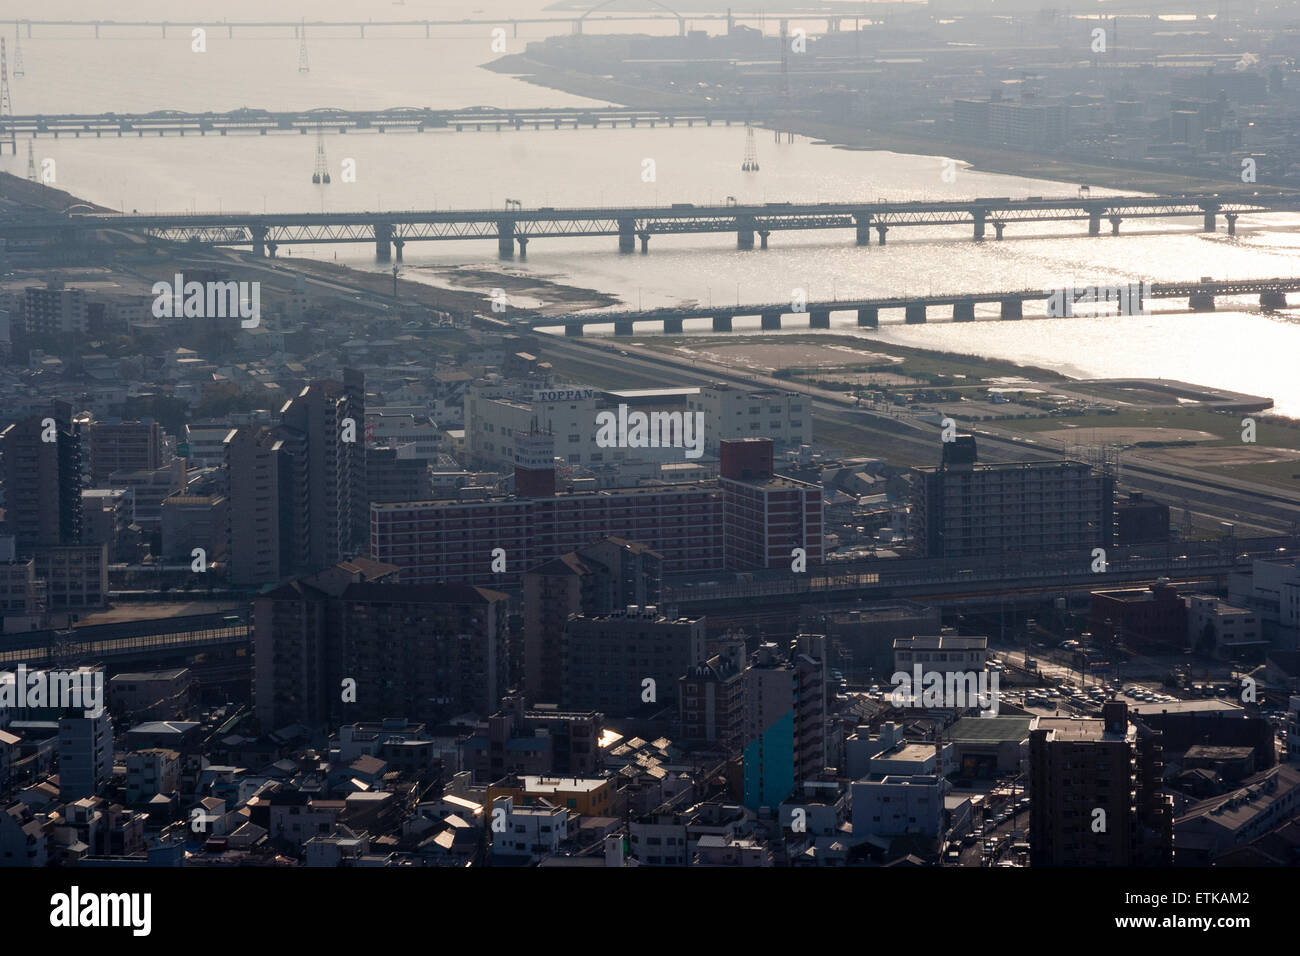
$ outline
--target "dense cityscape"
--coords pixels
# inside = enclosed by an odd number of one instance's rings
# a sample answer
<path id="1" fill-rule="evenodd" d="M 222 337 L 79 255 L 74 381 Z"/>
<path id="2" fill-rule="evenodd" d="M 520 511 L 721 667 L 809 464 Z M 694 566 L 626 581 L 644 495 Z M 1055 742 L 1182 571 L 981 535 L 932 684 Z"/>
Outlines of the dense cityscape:
<path id="1" fill-rule="evenodd" d="M 109 918 L 91 875 L 144 869 L 841 868 L 927 871 L 928 893 L 956 886 L 951 871 L 1112 868 L 1170 874 L 1213 867 L 1221 890 L 1225 873 L 1300 865 L 1300 392 L 1295 388 L 1300 20 L 1287 2 L 941 0 L 793 5 L 789 10 L 513 0 L 479 9 L 451 0 L 206 9 L 147 0 L 111 15 L 78 0 L 54 0 L 0 22 L 0 865 L 52 874 L 51 927 L 148 926 Z M 1098 894 L 1105 926 L 1252 927 L 1247 899 L 1160 897 L 1145 875 Z M 103 76 L 95 88 L 66 73 L 75 58 Z"/>

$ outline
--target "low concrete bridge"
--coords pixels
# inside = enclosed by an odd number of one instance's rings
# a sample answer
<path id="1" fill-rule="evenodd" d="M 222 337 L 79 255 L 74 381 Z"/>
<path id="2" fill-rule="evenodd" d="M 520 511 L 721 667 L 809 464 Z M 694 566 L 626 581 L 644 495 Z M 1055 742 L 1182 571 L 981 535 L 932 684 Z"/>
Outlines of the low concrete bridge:
<path id="1" fill-rule="evenodd" d="M 637 324 L 659 324 L 665 333 L 682 333 L 685 319 L 711 319 L 713 331 L 732 331 L 735 318 L 759 316 L 761 330 L 779 330 L 787 317 L 806 318 L 808 328 L 829 328 L 831 312 L 856 311 L 858 327 L 877 328 L 881 310 L 903 311 L 906 324 L 927 323 L 930 308 L 950 307 L 952 322 L 975 321 L 975 304 L 998 303 L 1000 319 L 1021 319 L 1024 302 L 1072 299 L 1075 304 L 1116 305 L 1120 314 L 1142 314 L 1148 299 L 1187 299 L 1190 311 L 1214 311 L 1217 297 L 1255 295 L 1263 309 L 1286 309 L 1288 292 L 1300 292 L 1300 277 L 1214 281 L 1194 280 L 1160 283 L 1127 283 L 1107 288 L 1075 289 L 1039 289 L 807 302 L 797 309 L 791 301 L 732 307 L 693 306 L 636 311 L 595 312 L 572 316 L 529 316 L 516 322 L 531 328 L 563 327 L 566 335 L 582 335 L 586 326 L 612 324 L 616 335 L 634 336 Z M 1072 315 L 1071 309 L 1057 313 L 1063 318 Z"/>

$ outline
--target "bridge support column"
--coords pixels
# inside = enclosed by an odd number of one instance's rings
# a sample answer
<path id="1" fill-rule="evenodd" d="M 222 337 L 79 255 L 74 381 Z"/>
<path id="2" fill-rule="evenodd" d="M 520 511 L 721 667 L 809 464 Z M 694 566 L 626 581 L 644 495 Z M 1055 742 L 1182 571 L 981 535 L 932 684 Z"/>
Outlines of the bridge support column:
<path id="1" fill-rule="evenodd" d="M 768 239 L 770 234 L 769 230 L 760 230 L 758 234 L 760 238 L 760 248 L 765 251 L 768 247 Z"/>
<path id="2" fill-rule="evenodd" d="M 1199 312 L 1211 312 L 1216 310 L 1215 296 L 1210 293 L 1193 293 L 1189 299 L 1189 307 L 1192 311 Z"/>
<path id="3" fill-rule="evenodd" d="M 974 226 L 974 240 L 982 240 L 985 236 L 986 218 L 987 214 L 983 209 L 972 210 Z"/>
<path id="4" fill-rule="evenodd" d="M 618 248 L 620 253 L 629 254 L 634 252 L 636 243 L 635 224 L 633 220 L 624 218 L 618 220 L 619 233 L 618 240 Z"/>
<path id="5" fill-rule="evenodd" d="M 387 262 L 391 260 L 391 243 L 393 230 L 391 224 L 377 223 L 374 227 L 376 262 Z"/>
<path id="6" fill-rule="evenodd" d="M 1260 307 L 1266 310 L 1278 310 L 1287 308 L 1287 300 L 1286 293 L 1282 291 L 1273 290 L 1260 293 Z"/>
<path id="7" fill-rule="evenodd" d="M 1101 213 L 1094 211 L 1089 214 L 1089 225 L 1088 232 L 1089 236 L 1100 236 L 1100 223 Z"/>
<path id="8" fill-rule="evenodd" d="M 760 317 L 760 325 L 762 330 L 778 330 L 781 328 L 782 316 L 781 312 L 763 312 Z"/>
<path id="9" fill-rule="evenodd" d="M 265 257 L 267 253 L 266 242 L 267 229 L 263 226 L 252 226 L 249 230 L 252 239 L 254 256 L 260 257 Z"/>
<path id="10" fill-rule="evenodd" d="M 923 324 L 927 321 L 926 314 L 926 308 L 925 304 L 916 303 L 905 306 L 905 324 Z"/>
<path id="11" fill-rule="evenodd" d="M 666 333 L 674 333 L 679 334 L 683 332 L 683 320 L 680 318 L 665 318 L 663 321 L 663 331 Z"/>
<path id="12" fill-rule="evenodd" d="M 269 258 L 275 258 L 278 247 L 278 243 L 270 242 L 266 246 Z"/>
<path id="13" fill-rule="evenodd" d="M 1006 224 L 1004 221 L 994 221 L 992 224 L 995 230 L 995 238 L 999 241 L 1003 239 L 1003 234 Z"/>
<path id="14" fill-rule="evenodd" d="M 1236 223 L 1239 214 L 1235 213 L 1225 213 L 1224 215 L 1228 228 L 1228 233 L 1231 237 L 1236 235 Z"/>
<path id="15" fill-rule="evenodd" d="M 737 218 L 737 248 L 745 250 L 752 250 L 754 246 L 755 220 L 753 216 L 743 216 Z"/>
<path id="16" fill-rule="evenodd" d="M 870 246 L 871 213 L 862 213 L 860 214 L 854 214 L 854 218 L 856 226 L 856 245 L 861 246 Z"/>
<path id="17" fill-rule="evenodd" d="M 874 307 L 865 307 L 857 309 L 857 325 L 861 327 L 878 328 L 879 324 L 878 312 L 878 308 Z"/>
<path id="18" fill-rule="evenodd" d="M 1205 210 L 1203 226 L 1203 231 L 1209 233 L 1215 232 L 1217 228 L 1216 214 L 1217 210 Z"/>
<path id="19" fill-rule="evenodd" d="M 974 302 L 969 300 L 958 302 L 953 304 L 953 321 L 960 322 L 973 321 L 975 317 L 974 312 Z"/>
<path id="20" fill-rule="evenodd" d="M 724 331 L 728 332 L 732 331 L 733 325 L 733 316 L 726 314 L 719 314 L 712 317 L 712 327 L 713 331 Z"/>
<path id="21" fill-rule="evenodd" d="M 648 244 L 650 240 L 650 233 L 646 232 L 642 232 L 637 235 L 640 241 L 641 251 L 642 254 L 648 254 Z"/>
<path id="22" fill-rule="evenodd" d="M 1021 319 L 1023 316 L 1023 300 L 1018 297 L 1009 297 L 1001 300 L 1000 315 L 1001 319 Z"/>
<path id="23" fill-rule="evenodd" d="M 498 220 L 498 253 L 500 258 L 512 258 L 514 253 L 515 227 L 515 220 Z"/>
<path id="24" fill-rule="evenodd" d="M 1117 215 L 1112 215 L 1108 218 L 1111 225 L 1111 232 L 1112 236 L 1118 236 L 1120 233 L 1120 225 L 1122 221 L 1122 217 Z"/>
<path id="25" fill-rule="evenodd" d="M 809 313 L 809 327 L 814 328 L 829 329 L 830 325 L 829 315 L 830 317 L 830 310 L 814 310 Z"/>
<path id="26" fill-rule="evenodd" d="M 565 325 L 565 336 L 570 337 L 581 337 L 584 333 L 584 326 L 580 323 L 571 323 Z"/>
<path id="27" fill-rule="evenodd" d="M 878 244 L 883 246 L 886 242 L 886 237 L 889 227 L 883 224 L 876 224 L 875 226 L 878 236 Z"/>
<path id="28" fill-rule="evenodd" d="M 630 320 L 616 320 L 614 324 L 615 336 L 632 336 L 634 333 L 634 323 Z"/>
<path id="29" fill-rule="evenodd" d="M 405 240 L 400 238 L 393 239 L 396 261 L 401 262 L 403 261 L 403 256 Z"/>

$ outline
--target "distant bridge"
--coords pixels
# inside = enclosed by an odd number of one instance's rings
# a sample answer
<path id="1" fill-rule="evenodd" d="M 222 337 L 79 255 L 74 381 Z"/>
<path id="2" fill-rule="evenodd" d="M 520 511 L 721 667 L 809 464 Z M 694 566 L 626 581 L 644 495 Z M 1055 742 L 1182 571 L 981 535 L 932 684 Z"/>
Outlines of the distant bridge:
<path id="1" fill-rule="evenodd" d="M 259 255 L 274 255 L 279 245 L 374 242 L 377 261 L 390 261 L 394 247 L 400 262 L 407 241 L 496 239 L 501 258 L 524 255 L 532 238 L 616 236 L 620 252 L 647 251 L 652 235 L 735 233 L 738 249 L 767 248 L 769 233 L 786 230 L 853 229 L 858 245 L 869 245 L 873 230 L 882 245 L 891 229 L 905 226 L 970 225 L 974 239 L 983 240 L 990 226 L 999 240 L 1008 225 L 1018 222 L 1086 221 L 1089 235 L 1100 235 L 1102 219 L 1109 221 L 1112 235 L 1118 235 L 1122 220 L 1134 218 L 1200 218 L 1205 232 L 1215 231 L 1219 214 L 1233 235 L 1240 214 L 1300 210 L 1300 195 L 1260 196 L 1227 193 L 1168 196 L 982 198 L 944 201 L 728 204 L 614 207 L 294 213 L 79 214 L 60 221 L 74 234 L 108 227 L 140 230 L 157 239 L 211 246 L 250 246 Z M 21 240 L 49 234 L 49 223 L 0 223 L 0 237 Z"/>
<path id="2" fill-rule="evenodd" d="M 374 110 L 327 108 L 287 111 L 242 108 L 221 112 L 191 112 L 166 109 L 140 113 L 54 114 L 25 115 L 0 118 L 0 126 L 6 137 L 11 129 L 16 136 L 64 138 L 113 137 L 207 136 L 288 134 L 368 132 L 489 131 L 636 127 L 729 125 L 757 121 L 756 111 L 703 106 L 683 108 L 642 108 L 619 106 L 512 108 L 473 107 L 454 109 L 433 109 L 425 107 L 396 107 Z"/>
<path id="3" fill-rule="evenodd" d="M 951 306 L 953 322 L 975 321 L 975 304 L 1000 303 L 1000 319 L 1022 319 L 1024 302 L 1054 299 L 1063 304 L 1067 290 L 1028 289 L 1024 290 L 827 300 L 805 303 L 797 311 L 791 302 L 729 306 L 669 307 L 651 310 L 590 312 L 575 316 L 530 316 L 515 323 L 532 328 L 563 327 L 566 335 L 582 335 L 586 326 L 613 324 L 616 335 L 634 335 L 636 323 L 660 323 L 665 333 L 682 333 L 684 319 L 712 319 L 712 331 L 732 331 L 735 317 L 759 316 L 761 330 L 780 329 L 785 315 L 806 315 L 809 328 L 829 329 L 831 312 L 856 310 L 858 327 L 878 328 L 880 310 L 901 310 L 907 324 L 927 323 L 929 307 Z M 1126 283 L 1110 301 L 1094 295 L 1075 300 L 1076 294 L 1101 290 L 1070 289 L 1072 302 L 1094 306 L 1115 305 L 1120 314 L 1142 313 L 1147 298 L 1187 298 L 1191 311 L 1214 311 L 1217 296 L 1258 295 L 1261 308 L 1287 309 L 1286 293 L 1300 291 L 1300 278 L 1210 281 L 1200 280 L 1144 284 Z M 1062 309 L 1055 314 L 1061 317 L 1073 315 L 1073 309 Z"/>

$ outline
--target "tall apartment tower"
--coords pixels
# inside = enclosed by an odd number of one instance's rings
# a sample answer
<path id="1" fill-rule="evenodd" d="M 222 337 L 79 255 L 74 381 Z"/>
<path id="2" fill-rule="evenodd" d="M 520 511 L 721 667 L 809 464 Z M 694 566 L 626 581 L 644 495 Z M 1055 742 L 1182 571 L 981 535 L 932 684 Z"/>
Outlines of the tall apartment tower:
<path id="1" fill-rule="evenodd" d="M 277 434 L 283 441 L 285 454 L 296 460 L 289 470 L 294 519 L 288 524 L 294 539 L 304 550 L 298 556 L 307 566 L 293 568 L 296 573 L 320 570 L 353 555 L 364 547 L 366 536 L 364 528 L 369 503 L 365 496 L 364 385 L 359 374 L 348 370 L 343 383 L 332 380 L 313 382 L 282 407 Z"/>
<path id="2" fill-rule="evenodd" d="M 795 549 L 802 551 L 807 564 L 821 564 L 823 556 L 823 506 L 820 486 L 775 474 L 774 468 L 774 443 L 769 437 L 720 441 L 720 482 L 726 492 L 723 505 L 724 563 L 727 568 L 791 568 Z"/>
<path id="3" fill-rule="evenodd" d="M 14 536 L 18 556 L 27 557 L 37 548 L 77 545 L 80 541 L 82 512 L 81 497 L 81 441 L 71 421 L 71 406 L 64 402 L 54 402 L 48 414 L 35 415 L 7 427 L 0 435 L 0 453 L 3 457 L 5 500 L 5 517 L 0 533 Z"/>
<path id="4" fill-rule="evenodd" d="M 1033 866 L 1121 866 L 1170 865 L 1172 861 L 1172 805 L 1160 789 L 1162 752 L 1159 735 L 1139 723 L 1129 724 L 1126 701 L 1107 701 L 1100 718 L 1035 717 L 1030 729 L 1031 816 L 1030 821 L 1031 862 Z"/>
<path id="5" fill-rule="evenodd" d="M 77 713 L 59 719 L 58 747 L 60 799 L 67 802 L 93 796 L 110 780 L 113 771 L 114 741 L 113 720 L 106 711 L 93 717 Z"/>
<path id="6" fill-rule="evenodd" d="M 1030 552 L 1085 552 L 1095 547 L 1109 548 L 1113 535 L 1114 478 L 1084 462 L 1070 460 L 977 464 L 975 438 L 964 435 L 944 444 L 940 466 L 918 468 L 913 504 L 914 536 L 929 558 L 989 557 Z"/>
<path id="7" fill-rule="evenodd" d="M 231 584 L 243 586 L 259 586 L 279 582 L 285 575 L 281 552 L 281 494 L 282 442 L 270 429 L 263 426 L 232 429 L 224 441 L 228 499 L 228 556 Z"/>
<path id="8" fill-rule="evenodd" d="M 826 637 L 821 635 L 800 634 L 792 640 L 787 654 L 774 643 L 763 643 L 754 654 L 745 676 L 746 704 L 746 740 L 743 754 L 744 774 L 744 804 L 750 808 L 777 807 L 801 781 L 815 778 L 824 771 L 827 761 L 826 732 Z"/>

